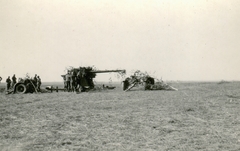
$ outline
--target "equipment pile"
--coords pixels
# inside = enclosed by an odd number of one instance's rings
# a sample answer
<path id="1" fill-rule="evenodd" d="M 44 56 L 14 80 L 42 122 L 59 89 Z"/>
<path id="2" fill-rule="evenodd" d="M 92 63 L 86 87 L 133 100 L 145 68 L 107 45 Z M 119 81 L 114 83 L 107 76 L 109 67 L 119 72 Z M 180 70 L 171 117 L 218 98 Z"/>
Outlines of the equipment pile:
<path id="1" fill-rule="evenodd" d="M 123 82 L 123 89 L 125 92 L 130 90 L 132 88 L 136 86 L 142 85 L 144 86 L 144 90 L 171 90 L 175 91 L 179 90 L 169 85 L 162 80 L 156 79 L 150 76 L 149 76 L 147 72 L 141 72 L 140 70 L 136 70 L 131 76 L 126 78 Z M 157 82 L 154 81 L 156 80 Z"/>

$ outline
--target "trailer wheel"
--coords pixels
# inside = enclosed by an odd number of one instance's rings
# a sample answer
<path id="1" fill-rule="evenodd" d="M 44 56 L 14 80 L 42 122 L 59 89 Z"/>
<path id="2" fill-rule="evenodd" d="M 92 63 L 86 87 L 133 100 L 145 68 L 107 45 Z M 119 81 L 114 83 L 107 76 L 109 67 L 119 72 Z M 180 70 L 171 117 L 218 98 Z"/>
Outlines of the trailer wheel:
<path id="1" fill-rule="evenodd" d="M 25 85 L 24 84 L 20 84 L 16 86 L 16 93 L 21 94 L 25 93 L 26 91 L 27 90 Z"/>

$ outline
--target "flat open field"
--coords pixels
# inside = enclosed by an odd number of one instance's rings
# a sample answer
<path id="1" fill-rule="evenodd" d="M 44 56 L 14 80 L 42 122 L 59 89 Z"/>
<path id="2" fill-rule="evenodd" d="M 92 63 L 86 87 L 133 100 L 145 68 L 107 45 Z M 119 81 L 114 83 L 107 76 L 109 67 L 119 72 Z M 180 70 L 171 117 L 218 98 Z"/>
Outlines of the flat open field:
<path id="1" fill-rule="evenodd" d="M 220 151 L 240 151 L 240 82 L 223 83 L 220 84 L 216 83 L 173 83 L 172 86 L 180 90 L 178 91 L 144 91 L 140 88 L 136 88 L 128 92 L 123 92 L 119 86 L 114 90 L 106 90 L 83 93 L 79 94 L 66 92 L 34 94 L 14 94 L 6 95 L 0 92 L 0 150 L 82 150 L 121 150 L 157 150 L 192 151 L 197 150 Z"/>

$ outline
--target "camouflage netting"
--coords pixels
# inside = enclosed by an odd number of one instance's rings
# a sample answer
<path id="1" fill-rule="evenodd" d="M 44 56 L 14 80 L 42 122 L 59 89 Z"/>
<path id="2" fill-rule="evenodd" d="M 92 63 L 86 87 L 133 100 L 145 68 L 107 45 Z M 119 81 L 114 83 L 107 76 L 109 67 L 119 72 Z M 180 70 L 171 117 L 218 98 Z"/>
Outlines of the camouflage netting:
<path id="1" fill-rule="evenodd" d="M 141 72 L 140 70 L 136 70 L 131 76 L 127 78 L 123 81 L 124 85 L 123 90 L 127 91 L 134 87 L 138 85 L 144 85 L 144 89 L 147 90 L 172 90 L 177 91 L 177 89 L 169 85 L 162 80 L 157 79 L 152 77 L 146 72 Z"/>

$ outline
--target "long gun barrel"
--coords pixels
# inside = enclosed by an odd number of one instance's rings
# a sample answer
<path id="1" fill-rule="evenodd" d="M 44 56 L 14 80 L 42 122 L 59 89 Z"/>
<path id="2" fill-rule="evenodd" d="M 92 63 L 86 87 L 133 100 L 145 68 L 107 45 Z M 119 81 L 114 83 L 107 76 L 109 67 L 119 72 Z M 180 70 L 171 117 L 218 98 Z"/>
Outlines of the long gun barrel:
<path id="1" fill-rule="evenodd" d="M 126 70 L 92 70 L 87 72 L 94 73 L 106 73 L 115 72 L 126 73 Z M 74 68 L 74 70 L 79 71 L 79 68 Z"/>
<path id="2" fill-rule="evenodd" d="M 104 73 L 115 72 L 119 72 L 126 73 L 126 70 L 98 70 L 94 71 L 89 71 L 92 73 Z"/>

